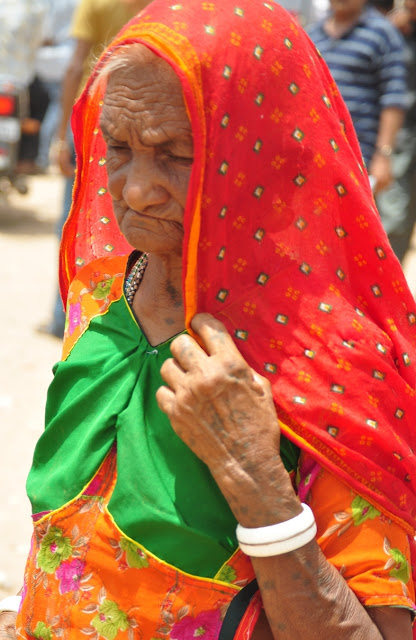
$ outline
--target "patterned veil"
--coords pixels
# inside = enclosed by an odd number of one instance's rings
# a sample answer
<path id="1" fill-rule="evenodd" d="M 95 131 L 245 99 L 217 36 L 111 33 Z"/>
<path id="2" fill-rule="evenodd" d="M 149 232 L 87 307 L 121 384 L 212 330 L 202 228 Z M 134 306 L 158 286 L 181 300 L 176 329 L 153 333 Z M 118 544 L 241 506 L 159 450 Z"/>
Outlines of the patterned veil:
<path id="1" fill-rule="evenodd" d="M 249 365 L 270 379 L 283 434 L 412 533 L 416 523 L 416 470 L 414 457 L 416 416 L 416 307 L 378 218 L 349 114 L 326 67 L 310 40 L 285 11 L 270 0 L 173 1 L 157 0 L 131 21 L 105 52 L 75 110 L 73 122 L 78 160 L 73 209 L 64 231 L 61 255 L 61 284 L 64 300 L 72 278 L 82 265 L 102 255 L 123 255 L 131 250 L 116 227 L 106 183 L 105 146 L 98 125 L 104 87 L 92 79 L 118 46 L 140 41 L 169 62 L 179 76 L 193 129 L 195 156 L 184 219 L 183 282 L 187 327 L 195 312 L 208 311 L 224 322 Z"/>

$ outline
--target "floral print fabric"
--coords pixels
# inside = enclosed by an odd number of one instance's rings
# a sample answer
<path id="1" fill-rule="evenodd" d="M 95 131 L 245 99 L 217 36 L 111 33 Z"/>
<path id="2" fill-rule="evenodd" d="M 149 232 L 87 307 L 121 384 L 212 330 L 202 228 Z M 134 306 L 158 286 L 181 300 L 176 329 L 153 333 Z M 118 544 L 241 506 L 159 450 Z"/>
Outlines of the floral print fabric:
<path id="1" fill-rule="evenodd" d="M 59 639 L 124 640 L 162 639 L 183 640 L 200 637 L 210 640 L 217 640 L 220 628 L 228 606 L 234 596 L 254 575 L 250 559 L 240 552 L 234 554 L 213 579 L 200 578 L 183 572 L 157 558 L 142 546 L 125 536 L 117 527 L 106 508 L 116 483 L 116 451 L 114 446 L 96 476 L 82 494 L 60 509 L 45 515 L 34 524 L 33 544 L 27 563 L 21 610 L 17 622 L 18 637 L 51 640 Z M 241 638 L 250 636 L 262 606 L 257 594 L 252 600 L 251 616 L 240 629 Z"/>
<path id="2" fill-rule="evenodd" d="M 198 578 L 182 572 L 161 561 L 139 544 L 124 536 L 107 511 L 107 504 L 116 483 L 116 453 L 114 447 L 93 480 L 81 495 L 57 511 L 45 515 L 35 523 L 32 549 L 27 563 L 21 609 L 17 622 L 18 637 L 48 640 L 63 639 L 124 640 L 145 639 L 191 640 L 198 638 L 217 640 L 228 605 L 238 590 L 254 577 L 251 560 L 239 550 L 221 568 L 213 580 Z M 373 506 L 323 469 L 317 469 L 317 474 L 309 473 L 301 479 L 306 491 L 305 498 L 313 509 L 318 527 L 317 539 L 326 557 L 340 572 L 364 606 L 399 606 L 415 610 L 413 581 L 411 577 L 409 539 L 401 528 L 382 514 Z M 256 593 L 241 623 L 235 640 L 248 640 L 254 628 L 261 608 L 260 597 Z M 305 469 L 305 455 L 300 465 Z"/>
<path id="3" fill-rule="evenodd" d="M 414 586 L 411 567 L 411 549 L 412 539 L 405 531 L 366 500 L 325 470 L 313 464 L 311 468 L 303 478 L 304 498 L 312 508 L 317 522 L 317 540 L 325 556 L 339 571 L 364 606 L 395 606 L 404 607 L 416 611 Z M 302 454 L 300 464 L 301 469 L 309 466 L 311 461 L 306 454 Z"/>
<path id="4" fill-rule="evenodd" d="M 87 267 L 87 275 L 90 285 L 85 287 L 85 279 L 75 281 L 68 295 L 62 360 L 65 360 L 80 337 L 88 327 L 90 322 L 93 318 L 106 313 L 113 301 L 118 300 L 122 297 L 124 280 L 127 263 L 127 256 L 122 257 L 108 257 L 95 263 L 91 269 Z"/>

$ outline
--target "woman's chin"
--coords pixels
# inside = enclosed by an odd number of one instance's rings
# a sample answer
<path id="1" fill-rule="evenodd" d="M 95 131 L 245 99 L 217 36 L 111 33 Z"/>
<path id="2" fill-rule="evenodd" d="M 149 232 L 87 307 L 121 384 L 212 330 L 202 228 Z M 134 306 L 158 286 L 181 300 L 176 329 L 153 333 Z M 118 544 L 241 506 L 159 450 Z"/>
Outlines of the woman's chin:
<path id="1" fill-rule="evenodd" d="M 182 253 L 183 235 L 178 235 L 178 237 L 169 236 L 165 237 L 164 236 L 136 229 L 120 229 L 127 242 L 135 249 L 141 252 L 164 255 L 169 254 L 175 255 L 173 254 L 181 255 Z"/>

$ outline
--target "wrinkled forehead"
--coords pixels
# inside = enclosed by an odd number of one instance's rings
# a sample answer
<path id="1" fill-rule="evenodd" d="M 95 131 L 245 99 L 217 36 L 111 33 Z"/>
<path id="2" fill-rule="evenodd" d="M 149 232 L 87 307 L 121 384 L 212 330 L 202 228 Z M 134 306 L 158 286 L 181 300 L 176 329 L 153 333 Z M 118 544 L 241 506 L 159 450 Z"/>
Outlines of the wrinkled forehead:
<path id="1" fill-rule="evenodd" d="M 184 101 L 180 80 L 170 65 L 164 60 L 142 45 L 131 45 L 122 48 L 110 62 L 106 78 L 106 85 L 100 119 L 100 126 L 103 133 L 111 134 L 127 125 L 130 131 L 139 131 L 164 129 L 171 137 L 175 131 L 179 135 L 191 136 L 191 127 Z"/>
<path id="2" fill-rule="evenodd" d="M 136 43 L 122 46 L 114 50 L 98 76 L 105 79 L 105 94 L 103 98 L 107 101 L 116 87 L 119 91 L 125 86 L 127 92 L 145 90 L 156 94 L 160 92 L 172 92 L 174 97 L 181 94 L 181 84 L 179 79 L 171 65 L 143 44 Z"/>
<path id="3" fill-rule="evenodd" d="M 179 79 L 172 67 L 164 60 L 142 44 L 125 45 L 115 50 L 100 75 L 103 82 L 103 109 L 104 117 L 107 112 L 124 104 L 133 112 L 149 108 L 153 111 L 162 111 L 166 109 L 174 109 L 185 110 L 181 84 Z"/>

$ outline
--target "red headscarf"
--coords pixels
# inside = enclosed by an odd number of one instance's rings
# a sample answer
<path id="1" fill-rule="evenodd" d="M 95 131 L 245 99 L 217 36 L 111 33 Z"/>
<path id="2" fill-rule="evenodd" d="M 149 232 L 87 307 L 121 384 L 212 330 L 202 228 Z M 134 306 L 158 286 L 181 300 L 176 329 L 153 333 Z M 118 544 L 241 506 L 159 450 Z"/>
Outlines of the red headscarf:
<path id="1" fill-rule="evenodd" d="M 180 77 L 193 131 L 195 156 L 184 220 L 183 279 L 187 326 L 197 311 L 208 311 L 223 320 L 249 364 L 270 379 L 283 433 L 384 511 L 412 531 L 416 521 L 415 429 L 416 425 L 416 307 L 379 221 L 349 114 L 326 67 L 312 43 L 287 12 L 274 3 L 255 0 L 179 1 L 157 0 L 131 21 L 100 59 L 93 78 L 119 45 L 140 41 L 169 62 Z M 116 227 L 106 186 L 105 146 L 97 126 L 104 87 L 91 81 L 76 107 L 73 122 L 78 160 L 73 210 L 63 233 L 61 279 L 63 296 L 78 267 L 100 255 L 127 253 L 130 249 Z"/>

